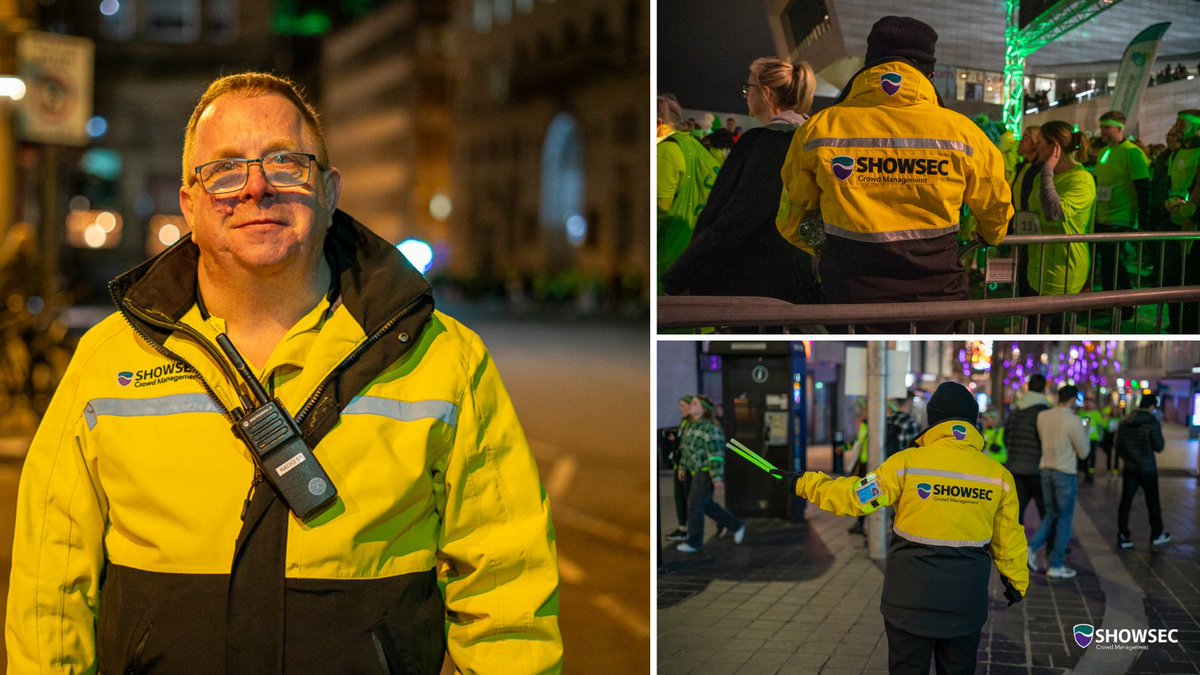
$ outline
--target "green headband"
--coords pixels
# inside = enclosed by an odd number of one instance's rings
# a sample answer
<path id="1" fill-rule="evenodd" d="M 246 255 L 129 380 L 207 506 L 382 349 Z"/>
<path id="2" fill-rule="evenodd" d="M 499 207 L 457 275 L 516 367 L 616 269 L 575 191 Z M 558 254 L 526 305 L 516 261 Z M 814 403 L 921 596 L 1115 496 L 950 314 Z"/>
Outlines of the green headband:
<path id="1" fill-rule="evenodd" d="M 1200 126 L 1200 118 L 1189 114 L 1179 113 L 1178 118 L 1187 122 L 1193 125 Z"/>
<path id="2" fill-rule="evenodd" d="M 1113 120 L 1103 120 L 1099 123 L 1102 127 L 1104 126 L 1111 127 L 1119 129 L 1124 129 L 1125 125 L 1119 121 Z"/>
<path id="3" fill-rule="evenodd" d="M 685 395 L 680 397 L 679 401 L 690 404 L 696 397 L 692 395 Z"/>
<path id="4" fill-rule="evenodd" d="M 710 401 L 704 398 L 698 398 L 699 401 L 704 409 L 710 411 L 714 410 L 714 404 Z"/>

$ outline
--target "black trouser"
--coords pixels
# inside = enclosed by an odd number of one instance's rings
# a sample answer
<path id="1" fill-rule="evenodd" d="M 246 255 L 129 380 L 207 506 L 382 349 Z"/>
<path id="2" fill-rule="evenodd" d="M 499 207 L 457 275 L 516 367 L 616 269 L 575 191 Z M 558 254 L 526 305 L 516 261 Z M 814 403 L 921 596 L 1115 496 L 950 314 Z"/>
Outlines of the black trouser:
<path id="1" fill-rule="evenodd" d="M 1121 260 L 1125 242 L 1113 242 L 1098 245 L 1099 268 L 1097 279 L 1105 291 L 1129 289 L 1133 287 L 1130 276 Z M 1136 232 L 1133 228 L 1121 227 L 1097 222 L 1094 229 L 1095 233 L 1127 233 Z"/>
<path id="2" fill-rule="evenodd" d="M 1045 512 L 1045 506 L 1042 493 L 1040 473 L 1038 474 L 1013 474 L 1019 505 L 1019 523 L 1024 525 L 1024 514 L 1031 497 L 1035 503 L 1039 518 L 1044 518 Z"/>
<path id="3" fill-rule="evenodd" d="M 677 469 L 673 471 L 674 495 L 674 499 L 677 518 L 679 525 L 679 529 L 686 529 L 688 513 L 688 497 L 690 490 L 692 475 L 687 472 L 683 472 L 684 476 L 682 480 L 679 477 L 680 471 Z"/>
<path id="4" fill-rule="evenodd" d="M 1163 526 L 1157 472 L 1147 473 L 1127 470 L 1123 472 L 1122 491 L 1118 515 L 1119 532 L 1127 537 L 1130 537 L 1129 524 L 1129 516 L 1134 497 L 1139 487 L 1143 489 L 1149 515 L 1149 520 L 1151 531 L 1151 539 L 1158 537 L 1163 531 Z"/>
<path id="5" fill-rule="evenodd" d="M 1164 286 L 1181 285 L 1194 285 L 1200 282 L 1200 247 L 1193 242 L 1190 252 L 1184 257 L 1184 242 L 1167 242 L 1163 261 L 1164 271 Z M 1169 332 L 1177 334 L 1184 333 L 1195 333 L 1200 331 L 1200 304 L 1193 300 L 1180 303 L 1171 303 L 1167 305 L 1170 321 Z"/>
<path id="6" fill-rule="evenodd" d="M 1099 440 L 1089 440 L 1090 450 L 1089 454 L 1087 458 L 1077 460 L 1077 471 L 1084 473 L 1086 477 L 1090 478 L 1095 472 L 1097 454 L 1099 446 Z"/>
<path id="7" fill-rule="evenodd" d="M 1106 431 L 1102 434 L 1101 446 L 1106 455 L 1106 465 L 1108 470 L 1111 471 L 1118 468 L 1118 459 L 1114 443 L 1114 433 Z"/>
<path id="8" fill-rule="evenodd" d="M 928 675 L 931 658 L 935 661 L 937 675 L 962 674 L 972 674 L 976 672 L 977 654 L 981 631 L 954 638 L 931 638 L 915 635 L 898 628 L 885 619 L 885 627 L 888 643 L 889 672 L 893 675 L 915 674 Z"/>

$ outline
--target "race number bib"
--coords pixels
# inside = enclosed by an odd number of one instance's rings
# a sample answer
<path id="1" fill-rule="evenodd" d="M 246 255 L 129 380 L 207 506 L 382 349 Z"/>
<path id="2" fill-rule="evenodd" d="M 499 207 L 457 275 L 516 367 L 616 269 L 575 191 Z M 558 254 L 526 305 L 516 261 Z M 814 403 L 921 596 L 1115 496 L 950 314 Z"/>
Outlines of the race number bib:
<path id="1" fill-rule="evenodd" d="M 1014 224 L 1014 233 L 1018 235 L 1034 235 L 1041 234 L 1041 227 L 1039 217 L 1037 213 L 1025 211 L 1017 211 Z"/>
<path id="2" fill-rule="evenodd" d="M 1110 201 L 1112 194 L 1112 186 L 1097 186 L 1097 201 L 1102 202 L 1106 202 Z"/>

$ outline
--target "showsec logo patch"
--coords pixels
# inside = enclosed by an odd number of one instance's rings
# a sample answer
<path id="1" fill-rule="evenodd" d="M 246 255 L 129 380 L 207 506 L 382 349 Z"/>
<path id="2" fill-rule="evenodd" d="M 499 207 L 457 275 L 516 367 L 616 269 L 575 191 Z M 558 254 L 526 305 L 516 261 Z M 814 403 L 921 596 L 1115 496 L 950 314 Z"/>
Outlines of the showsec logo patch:
<path id="1" fill-rule="evenodd" d="M 1085 648 L 1091 644 L 1094 634 L 1094 627 L 1089 624 L 1079 624 L 1074 626 L 1073 631 L 1076 644 L 1081 648 Z"/>
<path id="2" fill-rule="evenodd" d="M 833 157 L 831 161 L 832 170 L 835 177 L 839 180 L 844 181 L 850 177 L 854 172 L 855 168 L 855 162 L 854 158 L 843 156 Z"/>
<path id="3" fill-rule="evenodd" d="M 965 440 L 967 437 L 967 429 L 965 426 L 956 424 L 951 429 L 954 437 L 956 440 L 961 441 Z"/>
<path id="4" fill-rule="evenodd" d="M 117 381 L 123 387 L 131 385 L 138 388 L 182 380 L 191 378 L 192 374 L 186 365 L 176 362 L 171 362 L 154 368 L 142 369 L 135 372 L 127 371 L 118 372 Z"/>
<path id="5" fill-rule="evenodd" d="M 882 89 L 887 95 L 891 96 L 895 94 L 900 90 L 902 82 L 902 76 L 897 73 L 885 73 L 880 77 L 880 81 Z"/>
<path id="6" fill-rule="evenodd" d="M 993 501 L 995 490 L 976 486 L 950 485 L 939 483 L 923 483 L 916 485 L 918 497 L 925 501 L 931 497 L 937 502 L 949 502 L 963 504 L 973 504 L 983 501 Z"/>

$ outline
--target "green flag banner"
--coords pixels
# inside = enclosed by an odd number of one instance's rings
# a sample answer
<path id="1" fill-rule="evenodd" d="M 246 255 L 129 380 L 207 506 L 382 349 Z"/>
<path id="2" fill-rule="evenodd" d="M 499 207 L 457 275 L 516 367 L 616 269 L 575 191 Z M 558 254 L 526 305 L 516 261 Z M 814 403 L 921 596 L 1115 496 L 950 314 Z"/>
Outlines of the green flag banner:
<path id="1" fill-rule="evenodd" d="M 1170 25 L 1169 21 L 1150 26 L 1137 35 L 1126 48 L 1118 72 L 1115 90 L 1112 97 L 1111 110 L 1120 111 L 1126 115 L 1125 127 L 1128 134 L 1136 129 L 1137 116 L 1143 93 L 1147 87 L 1161 39 Z"/>

